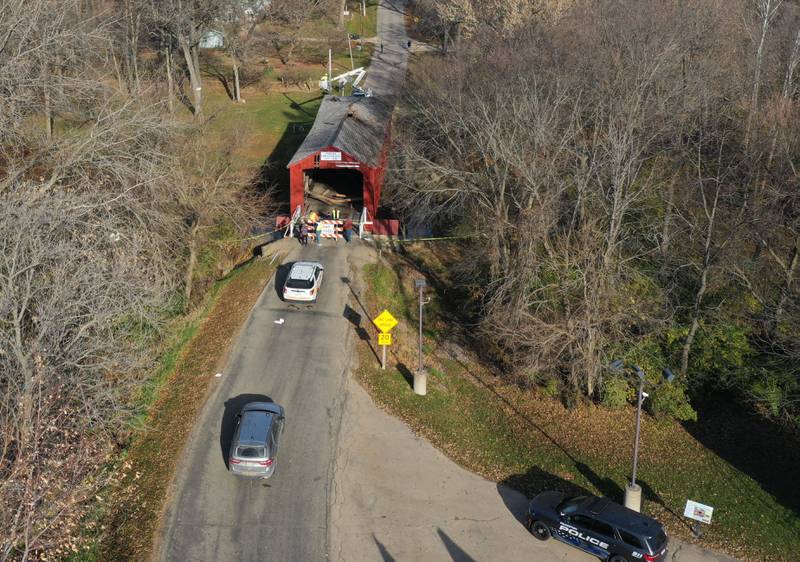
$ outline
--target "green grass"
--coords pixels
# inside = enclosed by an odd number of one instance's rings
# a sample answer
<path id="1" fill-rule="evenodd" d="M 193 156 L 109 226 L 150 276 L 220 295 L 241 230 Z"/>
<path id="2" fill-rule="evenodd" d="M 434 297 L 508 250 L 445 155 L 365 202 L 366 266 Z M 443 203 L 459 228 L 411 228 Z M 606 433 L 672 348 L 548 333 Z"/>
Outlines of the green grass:
<path id="1" fill-rule="evenodd" d="M 556 399 L 508 384 L 488 373 L 475 361 L 459 362 L 442 351 L 441 342 L 429 337 L 425 362 L 429 369 L 428 396 L 421 398 L 413 394 L 403 373 L 391 362 L 383 372 L 376 364 L 365 342 L 361 344 L 359 376 L 374 398 L 466 468 L 532 495 L 548 488 L 571 492 L 587 491 L 621 501 L 625 483 L 629 477 L 633 414 L 632 408 L 614 411 L 587 404 L 566 411 Z M 645 490 L 644 510 L 666 524 L 671 536 L 691 541 L 688 527 L 682 513 L 686 498 L 715 506 L 713 525 L 705 526 L 702 545 L 721 549 L 734 556 L 766 560 L 796 560 L 800 544 L 800 516 L 763 489 L 760 484 L 700 443 L 680 423 L 644 417 L 638 480 Z M 415 272 L 396 266 L 367 265 L 363 273 L 368 286 L 367 302 L 374 311 L 387 306 L 400 320 L 411 301 L 399 289 L 410 284 Z M 426 323 L 442 326 L 445 316 L 433 308 L 426 312 Z M 402 338 L 396 336 L 393 354 L 400 358 L 413 356 L 413 349 L 402 350 Z"/>
<path id="2" fill-rule="evenodd" d="M 366 16 L 362 16 L 361 9 L 361 1 L 355 2 L 351 0 L 348 5 L 352 15 L 350 19 L 346 23 L 347 31 L 352 34 L 356 34 L 365 38 L 375 37 L 377 34 L 377 16 L 378 0 L 367 0 L 366 5 Z"/>
<path id="3" fill-rule="evenodd" d="M 245 104 L 235 104 L 222 92 L 209 90 L 206 100 L 207 114 L 213 116 L 208 129 L 209 136 L 223 142 L 233 133 L 242 148 L 237 153 L 238 158 L 237 162 L 240 166 L 259 165 L 269 156 L 286 133 L 291 124 L 304 124 L 307 131 L 313 123 L 321 102 L 321 92 L 300 90 L 302 91 L 261 93 L 245 96 Z"/>

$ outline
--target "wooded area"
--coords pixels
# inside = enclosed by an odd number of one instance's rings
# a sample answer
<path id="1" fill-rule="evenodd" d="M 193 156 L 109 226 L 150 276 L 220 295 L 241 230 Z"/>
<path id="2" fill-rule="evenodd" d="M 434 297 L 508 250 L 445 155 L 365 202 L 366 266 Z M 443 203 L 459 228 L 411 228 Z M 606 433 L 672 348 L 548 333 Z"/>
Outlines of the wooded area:
<path id="1" fill-rule="evenodd" d="M 233 171 L 232 154 L 239 140 L 235 130 L 212 146 L 205 114 L 204 78 L 208 73 L 199 45 L 210 30 L 223 32 L 226 42 L 219 55 L 231 58 L 232 104 L 241 101 L 241 71 L 253 41 L 273 41 L 283 50 L 298 23 L 327 12 L 330 3 L 314 0 L 259 1 L 153 0 L 0 0 L 0 560 L 59 559 L 80 548 L 83 519 L 97 491 L 115 478 L 114 456 L 131 438 L 131 421 L 141 408 L 139 397 L 165 324 L 196 304 L 220 265 L 211 263 L 211 279 L 197 274 L 198 261 L 218 231 L 229 232 L 232 242 L 220 250 L 220 260 L 236 259 L 250 248 L 236 241 L 267 221 L 270 201 L 266 186 L 257 184 L 258 170 Z"/>
<path id="2" fill-rule="evenodd" d="M 465 242 L 467 256 L 458 271 L 484 351 L 522 384 L 559 385 L 567 402 L 583 397 L 617 407 L 632 399 L 633 384 L 607 369 L 613 358 L 641 366 L 653 381 L 664 366 L 678 373 L 677 382 L 653 391 L 650 408 L 683 419 L 696 419 L 692 401 L 712 393 L 731 392 L 748 408 L 795 429 L 800 428 L 800 345 L 797 270 L 800 223 L 798 192 L 800 185 L 800 10 L 790 0 L 617 0 L 528 3 L 530 2 L 416 1 L 417 30 L 442 47 L 416 66 L 400 120 L 390 198 L 408 222 L 430 224 L 447 233 L 480 235 Z"/>

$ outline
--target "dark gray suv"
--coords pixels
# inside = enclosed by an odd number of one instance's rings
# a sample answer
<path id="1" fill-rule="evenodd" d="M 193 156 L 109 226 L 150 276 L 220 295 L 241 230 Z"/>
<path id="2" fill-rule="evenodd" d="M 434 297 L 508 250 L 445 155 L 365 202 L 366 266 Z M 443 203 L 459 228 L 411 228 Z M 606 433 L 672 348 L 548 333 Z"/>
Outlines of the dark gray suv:
<path id="1" fill-rule="evenodd" d="M 527 525 L 532 534 L 541 541 L 552 537 L 576 547 L 609 562 L 632 562 L 636 561 L 659 562 L 666 559 L 668 539 L 661 524 L 651 518 L 603 498 L 588 495 L 571 497 L 557 491 L 548 491 L 539 494 L 530 502 L 527 517 Z"/>
<path id="2" fill-rule="evenodd" d="M 280 405 L 270 402 L 252 402 L 247 404 L 237 416 L 236 421 L 236 426 L 231 444 L 228 460 L 229 470 L 233 473 L 238 475 L 268 478 L 274 473 L 279 442 L 285 423 L 284 409 Z"/>

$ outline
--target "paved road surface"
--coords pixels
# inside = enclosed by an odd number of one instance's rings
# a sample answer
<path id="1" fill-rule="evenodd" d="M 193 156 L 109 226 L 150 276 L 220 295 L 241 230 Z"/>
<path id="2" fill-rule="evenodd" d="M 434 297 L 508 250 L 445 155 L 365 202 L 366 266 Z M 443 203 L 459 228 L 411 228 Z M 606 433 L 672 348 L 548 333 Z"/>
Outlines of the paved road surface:
<path id="1" fill-rule="evenodd" d="M 326 267 L 318 304 L 297 306 L 280 301 L 272 280 L 259 299 L 238 340 L 222 379 L 212 390 L 188 446 L 175 485 L 173 501 L 166 514 L 159 555 L 160 560 L 201 561 L 242 560 L 307 561 L 326 560 L 329 488 L 342 411 L 342 388 L 351 350 L 344 345 L 347 322 L 343 315 L 348 289 L 340 279 L 348 274 L 347 251 L 343 242 L 301 248 L 293 241 L 280 242 L 293 249 L 289 261 L 304 259 L 320 260 Z M 226 471 L 225 458 L 234 416 L 244 403 L 265 396 L 285 406 L 287 420 L 274 476 L 266 481 L 234 477 Z M 285 266 L 278 273 L 278 287 L 286 273 Z M 283 317 L 282 326 L 273 322 Z"/>
<path id="2" fill-rule="evenodd" d="M 405 0 L 383 0 L 379 6 L 377 22 L 378 35 L 372 60 L 368 68 L 364 87 L 372 90 L 374 96 L 395 99 L 403 88 L 407 62 L 409 52 L 407 46 L 408 39 L 405 28 L 404 10 L 406 4 Z M 379 52 L 381 42 L 384 46 L 383 53 Z"/>

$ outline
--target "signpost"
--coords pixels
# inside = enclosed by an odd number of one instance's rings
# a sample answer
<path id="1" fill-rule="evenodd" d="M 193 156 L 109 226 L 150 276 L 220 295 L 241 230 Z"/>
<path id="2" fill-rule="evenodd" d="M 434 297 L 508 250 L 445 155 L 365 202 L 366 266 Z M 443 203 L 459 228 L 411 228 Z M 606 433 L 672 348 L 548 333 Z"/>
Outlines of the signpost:
<path id="1" fill-rule="evenodd" d="M 382 349 L 382 360 L 381 365 L 382 369 L 385 369 L 386 359 L 386 347 L 392 344 L 392 340 L 390 332 L 398 323 L 397 319 L 387 310 L 383 310 L 377 317 L 373 319 L 373 322 L 380 331 L 378 342 Z"/>
<path id="2" fill-rule="evenodd" d="M 715 508 L 691 500 L 687 500 L 684 512 L 684 516 L 698 522 L 692 525 L 692 532 L 697 537 L 701 537 L 700 527 L 699 523 L 711 524 L 713 509 Z"/>

